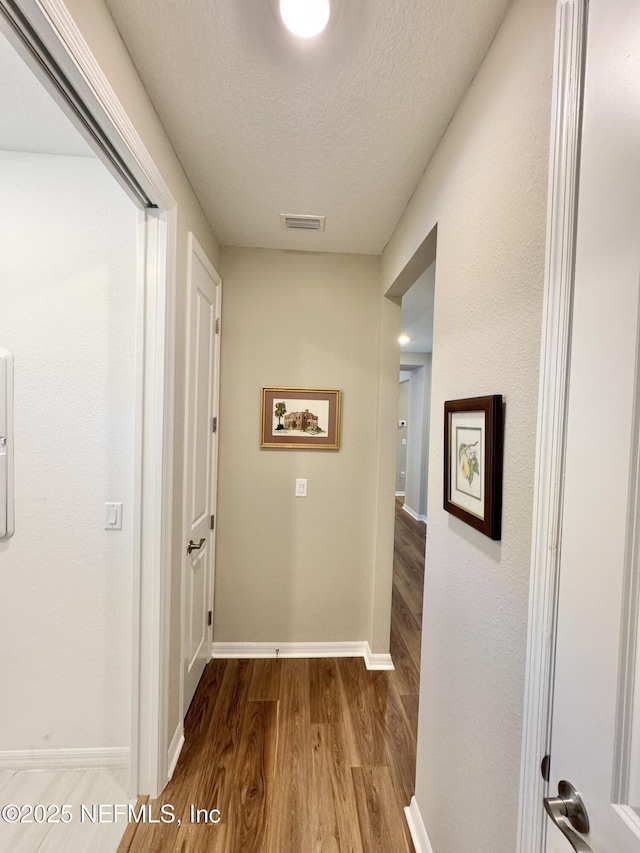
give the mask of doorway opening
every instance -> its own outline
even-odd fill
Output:
[[[175,200],[62,0],[47,0],[46,4],[0,0],[0,27],[31,72],[71,122],[136,207],[135,354],[135,404],[132,471],[133,481],[131,516],[132,536],[129,718],[130,792],[156,794],[167,780],[166,722],[167,709],[169,590],[172,525],[174,392],[175,354],[175,298],[177,211]],[[73,447],[59,446],[56,450],[73,463]],[[104,500],[97,527],[106,524]],[[50,504],[56,508],[55,493],[50,495]],[[69,351],[73,351],[75,340],[68,340]],[[110,402],[117,405],[117,394]]]
[[[433,257],[402,296],[396,458],[396,509],[390,649],[401,687],[407,714],[417,736],[418,708],[422,635],[422,616],[427,520],[431,391],[431,375],[435,281],[435,259]]]
[[[37,803],[44,784],[52,802],[80,803],[89,789],[103,801],[126,802],[130,771],[131,739],[134,539],[135,535],[136,354],[139,326],[137,315],[139,210],[0,31],[0,65],[3,84],[0,102],[0,241],[0,347],[12,353],[14,423],[11,437],[15,476],[8,497],[15,520],[13,536],[0,540],[0,594],[4,697],[0,714],[0,770],[12,799]],[[24,828],[3,826],[3,849],[25,848]]]
[[[435,286],[435,259],[403,296],[401,306],[401,352],[399,370],[399,397],[396,496],[404,497],[403,508],[412,518],[427,523],[427,509],[429,460],[429,441],[434,302]]]

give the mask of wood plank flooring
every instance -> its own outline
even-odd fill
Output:
[[[159,815],[162,805],[172,805],[181,825],[141,823],[124,838],[118,853],[304,853],[414,853],[403,811],[414,791],[425,527],[402,511],[402,503],[397,503],[391,650],[396,671],[367,671],[361,659],[214,660],[207,666],[185,721],[186,742],[172,780],[159,799],[151,803],[153,816]],[[192,808],[220,812],[218,823],[194,822]]]

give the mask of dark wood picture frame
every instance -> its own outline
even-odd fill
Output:
[[[475,528],[493,540],[501,539],[503,469],[503,405],[502,394],[447,401],[444,405],[444,510]]]

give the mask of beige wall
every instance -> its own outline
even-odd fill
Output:
[[[223,313],[219,489],[214,640],[228,642],[303,642],[368,640],[371,636],[371,607],[375,591],[376,483],[380,473],[376,460],[378,438],[379,340],[383,309],[389,304],[380,297],[378,257],[223,248],[220,269],[224,283]],[[260,449],[260,406],[262,386],[337,388],[343,392],[341,449],[337,451]],[[387,500],[389,515],[393,517],[393,438],[386,447],[391,477]],[[295,478],[308,478],[308,498],[294,498]],[[397,343],[390,379],[397,389]],[[397,398],[392,393],[389,421],[395,423]],[[390,343],[392,330],[384,338]]]
[[[381,313],[378,352],[378,408],[377,415],[375,517],[373,584],[371,595],[370,626],[370,646],[374,653],[388,653],[391,622],[391,608],[395,521],[395,455],[393,451],[397,428],[396,418],[398,393],[399,337],[401,329],[400,300],[382,298],[380,307]]]
[[[168,186],[178,206],[176,365],[173,546],[171,590],[170,662],[169,685],[169,710],[167,724],[167,746],[180,720],[179,691],[180,663],[180,618],[181,596],[180,576],[182,556],[182,482],[184,439],[183,432],[186,314],[186,293],[188,249],[187,242],[189,230],[193,232],[214,265],[218,265],[219,249],[215,236],[186,177],[133,65],[116,28],[102,0],[66,0],[66,5]]]
[[[482,65],[383,255],[384,290],[390,287],[436,223],[438,227],[434,334],[431,451],[416,798],[435,853],[469,850],[485,853],[514,851],[516,843],[532,511],[532,495],[544,257],[555,0],[515,0]],[[443,400],[502,392],[506,405],[502,542],[495,543],[442,510]]]

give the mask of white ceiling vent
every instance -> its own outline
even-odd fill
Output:
[[[294,215],[280,214],[281,223],[281,227],[285,229],[295,229],[325,231],[325,216],[305,215]]]

